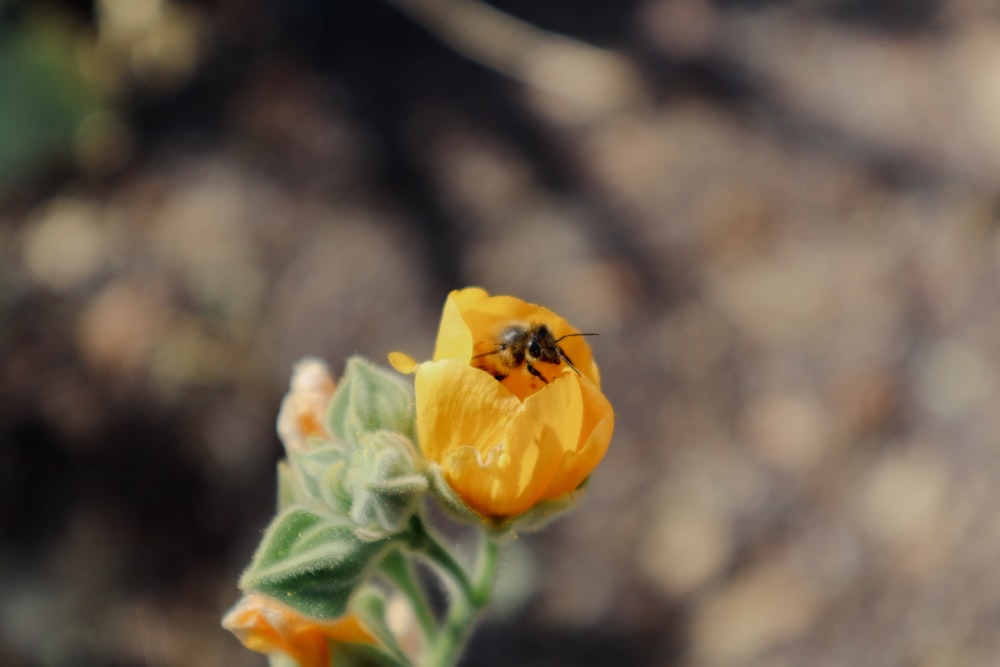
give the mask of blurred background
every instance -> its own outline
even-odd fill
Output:
[[[618,418],[614,442],[580,509],[540,534],[520,537],[504,562],[510,591],[471,644],[465,665],[592,666],[986,666],[1000,657],[1000,384],[1000,7],[992,0],[665,0],[461,3],[447,0],[5,0],[0,13],[0,666],[264,665],[218,625],[274,505],[274,464],[282,453],[272,425],[294,360],[321,355],[339,372],[352,352],[383,360],[391,349],[428,357],[447,290],[472,284],[544,304],[600,338],[591,340]]]

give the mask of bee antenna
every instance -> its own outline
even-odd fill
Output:
[[[566,334],[559,338],[554,341],[557,343],[568,337],[581,336],[596,336],[601,335],[598,333],[569,333],[571,334]]]
[[[497,353],[501,350],[497,347],[496,349],[486,352],[475,355],[471,357],[472,360],[477,359],[489,356]]]
[[[566,338],[576,336],[595,336],[600,334],[594,333],[569,333],[571,334],[566,334],[554,341],[557,352],[560,357],[578,376],[582,374],[569,357],[558,344],[561,341]]]

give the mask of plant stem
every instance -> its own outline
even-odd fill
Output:
[[[421,630],[425,643],[430,643],[438,631],[437,623],[424,591],[417,580],[416,575],[411,564],[400,551],[394,550],[387,555],[382,564],[382,571],[397,587],[400,591],[410,602]]]
[[[489,535],[484,534],[481,538],[475,576],[473,582],[474,604],[479,608],[484,608],[491,599],[499,548],[497,541]]]
[[[449,550],[441,544],[429,530],[419,516],[414,516],[410,524],[414,542],[414,549],[423,555],[433,564],[449,576],[454,584],[458,587],[465,598],[471,600],[475,594],[473,584],[465,568]]]
[[[366,659],[382,667],[410,667],[408,662],[402,654],[398,655],[394,652],[376,647],[364,646],[359,646],[355,650],[359,653],[365,656]],[[345,657],[334,654],[332,664],[340,664],[340,658]]]
[[[422,667],[451,667],[457,660],[478,614],[488,604],[491,594],[499,546],[492,537],[484,534],[481,538],[474,576],[470,578],[469,574],[459,561],[439,542],[430,533],[419,517],[414,517],[410,524],[414,541],[413,547],[444,573],[452,591],[449,610],[442,627],[424,656]]]

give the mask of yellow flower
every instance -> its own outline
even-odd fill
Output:
[[[482,289],[472,288],[452,292],[446,301],[432,361],[419,364],[403,353],[390,354],[390,363],[400,372],[416,372],[415,383],[418,439],[425,458],[441,467],[446,482],[467,505],[482,515],[498,521],[524,513],[540,501],[554,499],[576,489],[604,457],[613,432],[614,412],[600,389],[600,376],[584,336],[570,336],[557,343],[579,372],[562,363],[535,362],[532,366],[544,380],[531,373],[525,363],[515,365],[496,353],[503,330],[513,325],[525,328],[543,324],[556,340],[579,331],[548,309],[508,296],[490,296]]]
[[[296,451],[303,451],[309,448],[309,441],[313,438],[330,438],[325,423],[325,419],[335,388],[335,383],[325,363],[315,358],[307,358],[298,362],[294,367],[289,389],[282,403],[277,420],[277,430],[287,452]]]
[[[252,593],[244,596],[225,616],[222,623],[225,628],[233,633],[248,649],[265,654],[280,652],[295,660],[301,667],[327,667],[330,663],[330,642],[375,644],[376,640],[352,613],[333,620],[322,620],[309,618],[269,597],[258,593]]]

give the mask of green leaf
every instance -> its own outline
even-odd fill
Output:
[[[265,533],[251,564],[240,580],[241,590],[263,592],[313,617],[325,619],[338,617],[346,611],[349,598],[362,580],[367,569],[379,556],[387,541],[364,541],[355,534],[354,526],[325,517],[308,508],[292,507],[276,517]]]
[[[415,406],[412,387],[397,375],[379,367],[360,357],[353,357],[348,360],[344,375],[333,397],[327,418],[330,432],[335,436],[345,441],[357,444],[362,442],[366,434],[373,434],[379,431],[390,431],[412,440],[415,432]]]
[[[338,482],[348,467],[353,452],[351,447],[339,443],[326,443],[313,449],[302,451],[293,451],[289,453],[288,464],[293,470],[298,481],[300,492],[298,504],[307,505],[325,506],[331,516],[341,516],[346,517],[350,509],[350,498]]]

